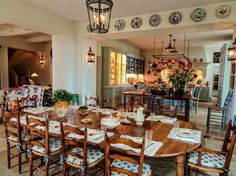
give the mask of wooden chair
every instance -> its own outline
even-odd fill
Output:
[[[61,139],[63,144],[62,148],[63,160],[63,174],[64,176],[69,175],[69,168],[75,168],[80,170],[81,171],[80,175],[87,175],[88,168],[89,169],[94,168],[98,163],[104,159],[104,154],[101,152],[97,150],[88,148],[87,138],[88,138],[87,132],[87,128],[83,131],[78,127],[73,126],[66,124],[62,124],[61,122]],[[75,137],[69,136],[73,134]],[[76,138],[76,136],[80,137],[82,138]],[[96,172],[99,171],[98,169]]]
[[[225,100],[224,105],[223,107],[217,106],[212,106],[208,107],[207,120],[206,124],[207,128],[208,131],[210,126],[210,125],[215,126],[220,126],[221,130],[225,130],[226,123],[227,111],[228,106],[232,99],[233,95],[233,91],[230,90],[227,95]]]
[[[231,162],[232,156],[233,153],[236,140],[236,132],[234,131],[230,131],[233,129],[230,121],[227,126],[224,139],[223,140],[217,137],[213,137],[206,135],[204,137],[212,140],[223,141],[222,150],[220,151],[215,150],[202,147],[193,152],[190,153],[187,160],[186,165],[186,172],[188,176],[190,173],[190,169],[194,170],[193,171],[202,173],[203,172],[215,172],[220,174],[220,176],[227,176],[229,172],[230,174],[229,167]]]
[[[103,108],[105,108],[117,110],[118,106],[118,100],[116,99],[103,99],[105,98],[101,99],[100,103],[100,107]]]
[[[29,118],[28,121],[28,128],[29,142],[31,154],[30,157],[29,170],[30,174],[28,175],[32,176],[33,174],[33,159],[37,157],[42,159],[41,160],[41,164],[42,164],[42,160],[45,160],[45,167],[46,176],[49,176],[49,166],[58,162],[59,160],[59,155],[61,152],[61,141],[58,139],[53,138],[49,137],[49,120],[47,119],[44,121],[39,120],[34,118]],[[55,158],[57,157],[58,159],[52,162],[49,160],[53,157]],[[58,172],[53,174],[61,173],[60,169]]]
[[[178,106],[172,107],[171,105],[167,104],[159,104],[158,106],[157,104],[156,113],[158,115],[165,115],[171,117],[177,118],[178,116]]]
[[[88,106],[95,106],[93,107],[99,106],[99,97],[89,97],[85,96],[85,105]]]
[[[12,168],[11,167],[11,160],[15,158],[16,157],[18,157],[18,171],[20,175],[22,172],[22,164],[26,163],[22,161],[22,156],[25,152],[26,160],[27,158],[27,152],[28,138],[27,131],[22,129],[20,122],[20,113],[18,112],[4,112],[4,123],[6,140],[7,150],[7,157],[8,169]],[[15,148],[19,149],[18,150],[17,154],[10,152]],[[11,119],[15,117],[16,121],[12,121]]]
[[[194,89],[193,96],[191,100],[192,100],[192,102],[195,106],[195,114],[197,114],[198,108],[199,98],[202,90],[202,86],[200,86],[198,90],[196,86]]]
[[[131,176],[140,176],[144,175],[147,176],[151,176],[152,174],[151,167],[148,165],[144,163],[144,151],[145,147],[144,141],[140,144],[128,139],[120,138],[108,138],[106,135],[105,155],[105,175],[108,176],[114,175],[114,176],[123,174]],[[140,149],[139,158],[140,159],[135,159],[125,155],[123,155],[116,153],[111,153],[110,149],[112,144],[124,144],[133,148]]]

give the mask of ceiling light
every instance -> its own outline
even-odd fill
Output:
[[[89,21],[90,24],[89,25],[91,32],[98,33],[107,33],[109,30],[111,14],[111,9],[112,11],[113,4],[112,0],[86,0],[87,9],[88,13]]]
[[[236,59],[236,37],[235,40],[228,49],[228,56],[229,54],[228,60],[233,61],[235,61]]]
[[[172,34],[169,35],[170,39],[168,47],[166,47],[166,51],[170,52],[170,51],[174,50],[174,47],[172,47],[172,41],[171,37],[172,39]]]

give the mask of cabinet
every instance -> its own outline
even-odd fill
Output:
[[[144,60],[138,58],[130,57],[132,56],[127,56],[127,60],[126,65],[127,65],[126,69],[127,67],[126,72],[128,74],[144,74],[145,62]]]
[[[102,85],[105,86],[120,85],[125,84],[126,80],[126,55],[120,51],[113,48],[107,47],[103,47],[102,50],[102,58],[103,62],[102,67]]]

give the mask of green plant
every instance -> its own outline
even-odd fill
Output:
[[[54,102],[70,102],[73,96],[71,93],[63,89],[57,89],[59,90],[54,90],[56,91],[52,92],[51,97],[52,98]]]
[[[87,106],[80,106],[79,109],[80,110],[84,109],[85,110],[89,109],[88,108]]]

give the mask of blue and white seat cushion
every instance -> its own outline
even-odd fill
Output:
[[[220,154],[211,154],[206,152],[202,152],[201,159],[201,165],[206,167],[215,168],[223,168],[225,163],[226,157],[224,155]],[[188,156],[188,162],[193,164],[197,164],[198,158],[198,154],[200,153],[193,151],[195,152],[191,152]]]
[[[57,139],[53,138],[49,138],[49,149],[50,153],[56,152],[61,150],[61,141]],[[37,153],[45,154],[45,148],[43,148],[39,146],[35,145],[32,146],[32,151],[39,152]],[[38,142],[44,145],[45,145],[45,140],[39,140]]]
[[[92,167],[102,160],[104,157],[104,153],[100,152],[102,151],[92,149],[88,149],[87,154],[87,159],[88,167]],[[77,167],[83,166],[83,160],[79,158],[74,156],[69,155],[66,157],[66,161],[67,163],[75,165]],[[71,151],[80,155],[81,156],[83,156],[83,149],[78,147],[77,148],[73,148]]]
[[[21,139],[23,142],[27,142],[28,140],[28,135],[26,131],[22,131],[21,134]],[[8,141],[13,142],[18,142],[17,136],[12,136],[14,135],[8,137]]]
[[[123,161],[116,159],[112,162],[111,166],[127,170],[132,172],[138,174],[138,169],[139,165],[124,161]],[[151,174],[151,166],[147,164],[143,163],[143,165],[142,176],[150,176]],[[128,176],[128,175],[116,172],[112,172],[111,176]]]

